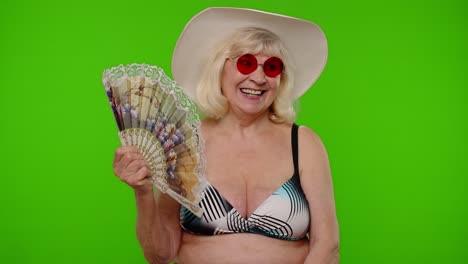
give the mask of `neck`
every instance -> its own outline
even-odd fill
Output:
[[[232,136],[236,134],[242,137],[264,131],[266,129],[272,124],[269,118],[270,113],[267,111],[254,115],[246,115],[243,113],[237,113],[234,111],[229,111],[224,117],[220,119],[218,124],[228,131],[229,131]]]

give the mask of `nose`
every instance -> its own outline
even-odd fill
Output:
[[[266,78],[265,74],[263,70],[263,65],[261,65],[259,64],[256,70],[250,74],[250,79],[256,83],[258,85],[264,85],[266,82]]]

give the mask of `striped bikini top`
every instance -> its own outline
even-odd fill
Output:
[[[291,135],[293,161],[294,163],[294,173],[292,177],[276,190],[246,219],[223,197],[215,187],[209,184],[204,192],[204,196],[199,205],[204,209],[203,215],[199,218],[182,206],[180,212],[180,223],[182,228],[188,232],[199,235],[216,235],[234,233],[252,233],[285,240],[299,240],[303,238],[307,235],[310,223],[309,207],[300,183],[298,164],[298,128],[296,124],[293,124]]]

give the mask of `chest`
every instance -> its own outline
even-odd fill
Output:
[[[220,193],[242,216],[246,218],[250,215],[281,186],[293,175],[294,169],[292,157],[291,146],[288,140],[277,140],[269,143],[263,142],[254,142],[247,144],[233,140],[223,139],[221,143],[214,140],[208,142],[206,150],[207,162],[207,176],[208,180]]]

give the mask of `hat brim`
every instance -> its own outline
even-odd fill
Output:
[[[211,49],[221,40],[239,28],[253,26],[267,29],[278,35],[288,50],[295,67],[294,75],[295,79],[293,95],[295,100],[306,92],[318,78],[326,65],[328,54],[327,41],[325,35],[318,25],[311,22],[291,17],[256,10],[237,8],[225,8],[216,7],[203,10],[192,18],[185,27],[179,38],[175,47],[172,59],[172,73],[175,80],[182,88],[190,98],[196,101],[196,86],[203,67],[203,63]]]

